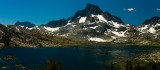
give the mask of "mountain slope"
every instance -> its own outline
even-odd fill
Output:
[[[145,21],[144,22],[143,24],[138,27],[139,31],[143,33],[149,33],[156,34],[160,34],[160,17],[152,17],[152,18]]]
[[[42,47],[49,47],[60,46],[75,45],[79,44],[79,43],[75,41],[68,38],[62,37],[54,36],[51,34],[47,34],[37,29],[33,29],[31,30],[27,28],[18,26],[10,25],[8,26],[0,25],[0,48],[9,47],[29,47],[33,48]]]

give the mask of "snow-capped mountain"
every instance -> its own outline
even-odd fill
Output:
[[[88,5],[83,9],[76,12],[74,16],[66,20],[67,19],[63,19],[51,21],[46,24],[29,28],[30,27],[24,27],[25,29],[32,30],[38,30],[41,32],[46,34],[46,33],[59,36],[63,36],[68,38],[72,38],[74,40],[83,40],[87,41],[106,42],[130,42],[134,41],[139,42],[137,41],[142,40],[146,41],[145,36],[149,36],[149,37],[154,39],[159,37],[160,29],[160,18],[158,17],[154,17],[148,20],[147,20],[141,25],[137,27],[133,26],[129,24],[124,24],[122,20],[120,18],[113,15],[108,12],[105,12],[100,9],[97,5],[90,4],[86,4]],[[16,29],[19,30],[18,26]],[[140,38],[135,38],[138,36]],[[21,25],[19,26],[23,28]]]
[[[22,22],[21,25],[12,26],[8,26],[7,28],[11,28],[15,30],[16,32],[24,34],[28,34],[27,38],[30,34],[33,34],[37,36],[38,38],[39,39],[43,41],[43,39],[45,40],[50,41],[50,39],[48,40],[45,38],[44,37],[45,36],[55,36],[56,38],[56,40],[60,41],[61,39],[64,40],[70,41],[75,43],[84,42],[93,42],[91,41],[99,42],[118,43],[133,44],[158,45],[160,45],[159,42],[160,42],[159,37],[160,39],[160,17],[154,17],[150,19],[145,21],[144,23],[139,26],[131,26],[133,25],[123,23],[123,22],[120,18],[113,15],[108,12],[105,12],[100,9],[97,5],[90,4],[86,4],[88,5],[83,9],[76,12],[74,16],[67,19],[63,19],[51,21],[46,24],[45,24],[38,26],[31,27],[25,26]],[[42,38],[40,37],[35,34],[37,32],[44,36]],[[3,35],[3,31],[1,31],[2,33]],[[69,42],[64,41],[67,43]],[[50,37],[51,39],[53,38],[51,37]],[[43,44],[46,45],[46,44],[47,43]]]
[[[89,4],[87,4],[86,8],[82,10],[77,11],[73,17],[72,18],[70,22],[77,22],[81,23],[89,21],[92,22],[94,22],[98,20],[98,18],[100,18],[99,21],[103,22],[104,21],[106,20],[111,21],[111,20],[115,22],[123,23],[121,19],[115,16],[114,16],[107,12],[103,12],[97,5]]]
[[[143,33],[149,33],[156,34],[160,34],[160,17],[152,17],[151,19],[144,21],[144,23],[138,27],[138,30]]]
[[[115,39],[118,37],[126,37],[126,33],[127,31],[131,26],[129,24],[125,25],[121,19],[107,12],[103,12],[97,5],[89,4],[87,4],[86,8],[82,10],[77,11],[75,14],[68,22],[65,26],[59,28],[59,30],[55,31],[54,34],[57,34],[63,36],[70,37],[74,37],[78,38],[76,37],[87,39],[93,41],[101,41],[106,42],[106,40],[110,38]]]

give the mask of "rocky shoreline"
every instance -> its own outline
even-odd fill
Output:
[[[141,61],[148,62],[152,61],[156,63],[160,62],[160,50],[156,50],[150,53],[141,55],[135,58],[136,59]]]
[[[117,66],[118,64],[118,69],[127,70],[160,70],[160,66],[159,68],[160,62],[160,50],[154,50],[150,51],[146,53],[136,56],[132,58],[130,58],[126,60],[119,60],[110,64],[112,65],[110,67],[114,69],[117,69],[116,65]]]

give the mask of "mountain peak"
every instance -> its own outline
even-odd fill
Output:
[[[95,22],[95,19],[97,22],[97,18],[101,18],[99,20],[103,19],[104,22],[104,20],[107,21],[105,20],[112,21],[122,23],[124,22],[119,18],[113,15],[112,15],[108,12],[103,12],[99,7],[99,6],[92,4],[88,3],[85,8],[85,9],[77,11],[73,17],[72,18],[70,22],[79,22],[82,17],[83,22],[88,21],[86,20],[93,22]]]
[[[160,17],[156,16],[154,17],[152,17],[152,18],[145,21],[144,22],[143,24],[155,24],[160,23]]]
[[[65,19],[59,19],[61,20],[56,20],[50,21],[46,24],[44,25],[40,25],[43,26],[52,27],[52,28],[64,26],[67,24],[67,20]]]
[[[31,22],[26,21],[22,22],[18,21],[15,23],[15,26],[20,26],[29,27],[30,28],[35,26],[36,25],[31,23]]]
[[[96,5],[95,5],[88,3],[85,8],[85,9],[77,11],[73,17],[71,21],[71,22],[77,19],[77,17],[83,17],[90,16],[92,14],[96,15],[101,14],[104,12]]]
[[[103,13],[103,12],[99,7],[99,6],[92,4],[88,3],[85,9],[85,13],[86,11],[87,13],[97,15]]]

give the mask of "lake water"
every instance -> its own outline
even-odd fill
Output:
[[[63,65],[64,70],[100,70],[105,66],[107,67],[110,62],[119,59],[126,59],[142,53],[146,52],[150,50],[155,50],[160,49],[160,47],[155,47],[129,46],[122,46],[106,45],[108,46],[90,47],[75,47],[59,48],[35,48],[37,49],[29,48],[12,48],[0,49],[0,58],[1,58],[7,55],[11,55],[17,58],[15,61],[12,61],[0,60],[0,70],[19,70],[14,66],[17,64],[21,64],[32,70],[35,70],[41,67],[47,67],[47,61],[50,60],[55,60],[59,63]],[[3,68],[5,66],[8,68]]]

